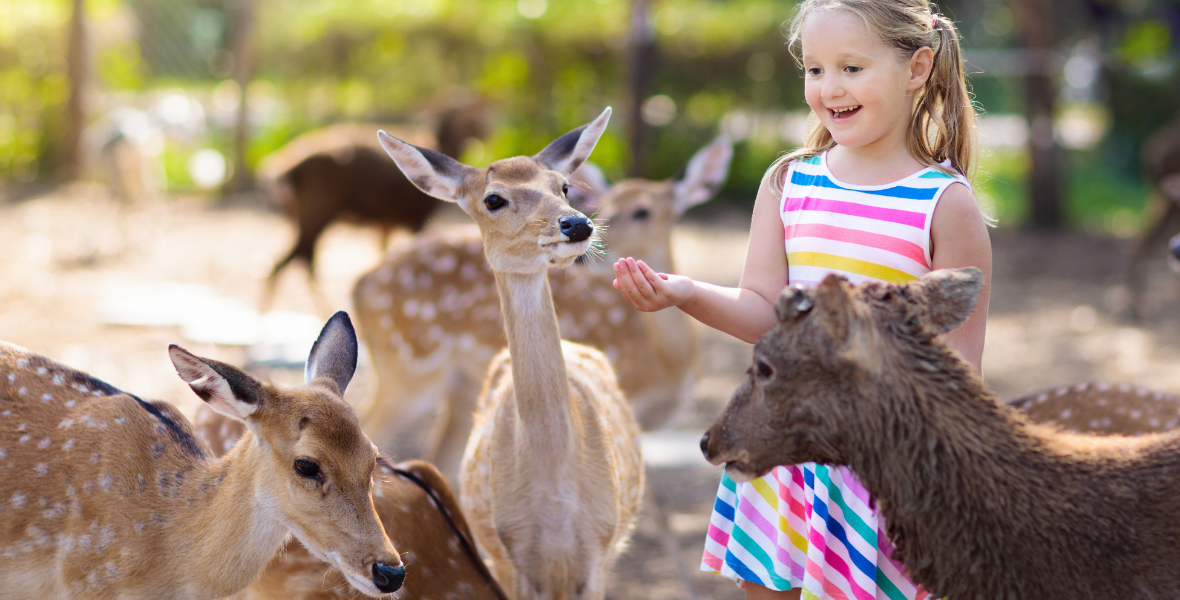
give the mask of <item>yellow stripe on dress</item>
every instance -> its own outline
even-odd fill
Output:
[[[891,283],[903,284],[919,278],[911,273],[878,264],[858,259],[817,252],[790,252],[788,256],[789,266],[802,266],[817,267],[859,275]]]
[[[771,487],[764,477],[751,481],[752,486],[766,503],[766,505],[776,512],[778,519],[777,527],[779,531],[785,533],[793,545],[804,553],[808,551],[808,543],[805,537],[790,526],[786,518],[774,508],[779,505],[779,501],[776,491],[771,489]]]

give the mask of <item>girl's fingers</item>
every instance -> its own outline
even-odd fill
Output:
[[[640,267],[638,262],[632,258],[628,258],[628,265],[636,285],[638,291],[646,298],[650,300],[654,298],[657,293],[655,288],[649,281],[645,274]]]

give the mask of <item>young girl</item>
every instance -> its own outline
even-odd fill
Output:
[[[992,255],[985,220],[965,177],[973,167],[975,114],[967,92],[957,32],[950,21],[937,14],[927,0],[804,0],[790,26],[790,49],[805,71],[805,98],[813,113],[805,147],[775,161],[764,178],[755,203],[746,261],[739,288],[721,288],[682,276],[655,272],[642,262],[628,257],[615,263],[615,285],[635,308],[649,312],[675,306],[706,324],[752,343],[775,324],[773,304],[786,284],[814,285],[828,273],[838,273],[853,281],[907,282],[935,269],[972,265],[982,269],[986,282],[974,313],[963,325],[945,335],[945,340],[979,371],[983,347]],[[927,594],[907,578],[902,566],[888,558],[891,547],[868,493],[847,468],[810,464],[779,466],[761,479],[739,485],[723,475],[708,534],[702,568],[740,581],[748,598],[921,599]]]

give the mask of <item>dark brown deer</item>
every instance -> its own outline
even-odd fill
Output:
[[[1160,251],[1164,240],[1180,232],[1180,118],[1155,133],[1144,143],[1142,157],[1145,174],[1151,184],[1158,214],[1154,223],[1142,236],[1129,264],[1128,273],[1128,284],[1131,298],[1130,309],[1135,318],[1142,316],[1141,298],[1146,284],[1146,272],[1150,259]]]
[[[776,302],[777,327],[759,339],[747,378],[700,442],[707,458],[739,481],[757,477],[777,465],[810,462],[849,466],[874,498],[895,546],[893,557],[903,563],[910,577],[936,597],[989,600],[1103,598],[1180,598],[1180,581],[1175,570],[1180,554],[1180,432],[1137,437],[1074,435],[1034,424],[1001,403],[967,364],[938,337],[963,322],[974,308],[983,279],[977,268],[938,271],[907,285],[865,284],[856,288],[832,275],[814,289],[787,288]]]
[[[268,182],[273,194],[297,228],[296,242],[290,252],[275,265],[267,280],[262,305],[270,305],[279,273],[295,259],[306,265],[311,286],[315,291],[315,248],[318,238],[332,221],[343,219],[380,226],[383,241],[394,228],[403,228],[412,233],[420,232],[440,203],[415,188],[387,157],[377,141],[377,131],[383,127],[369,124],[344,123],[313,131],[297,138],[266,159],[260,169],[260,179]],[[474,101],[446,111],[440,118],[436,134],[408,127],[396,127],[395,132],[456,159],[469,139],[486,137],[489,132],[486,102]]]
[[[402,555],[408,573],[398,596],[398,600],[426,600],[430,598],[461,598],[475,600],[509,600],[478,554],[471,532],[450,486],[434,466],[424,460],[393,464],[381,458],[374,474],[373,504],[385,530]],[[357,597],[348,586],[342,573],[313,555],[300,543],[290,540],[249,587],[233,596],[234,600],[353,600]],[[195,419],[197,432],[218,455],[235,445],[246,429],[242,425],[202,406]]]

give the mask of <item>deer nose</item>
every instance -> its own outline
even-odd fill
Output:
[[[583,241],[589,238],[593,232],[593,227],[588,218],[581,216],[572,216],[563,218],[559,221],[560,231],[568,237],[570,242],[578,242]]]
[[[400,564],[396,567],[392,567],[382,562],[373,562],[372,569],[372,580],[375,586],[383,593],[391,593],[400,589],[405,578],[405,566]]]
[[[703,454],[708,459],[708,445],[710,438],[709,432],[705,432],[700,441],[700,447]]]

